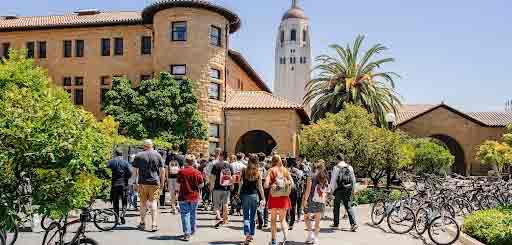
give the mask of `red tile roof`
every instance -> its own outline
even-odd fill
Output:
[[[228,93],[227,98],[226,104],[224,105],[224,109],[229,110],[261,109],[292,109],[297,111],[302,118],[303,122],[308,123],[309,118],[302,105],[292,102],[284,98],[279,97],[275,96],[268,92],[264,91],[232,91]]]
[[[443,107],[457,114],[482,126],[487,127],[503,127],[512,124],[512,112],[471,112],[465,113],[442,103],[443,104],[433,105],[426,104],[420,105],[404,105],[398,109],[397,124],[400,125],[410,121],[438,108]]]
[[[142,24],[141,12],[133,11],[121,12],[102,12],[97,14],[85,15],[80,15],[74,14],[55,16],[36,16],[28,17],[24,16],[11,19],[0,19],[0,32],[24,30],[41,29],[72,27],[92,26],[115,25],[121,25]]]

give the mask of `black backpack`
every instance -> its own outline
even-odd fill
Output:
[[[351,189],[353,184],[352,175],[351,177],[351,172],[348,166],[343,166],[345,167],[340,167],[339,166],[340,170],[338,174],[337,181],[338,189]]]
[[[294,184],[293,189],[297,191],[297,192],[301,192],[303,191],[304,183],[304,179],[302,175],[296,170],[294,171],[290,171],[290,174],[293,180]]]

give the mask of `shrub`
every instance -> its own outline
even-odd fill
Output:
[[[378,198],[385,194],[380,190],[370,189],[366,189],[359,192],[355,193],[353,200],[354,205],[370,204],[375,202]],[[392,190],[390,194],[392,200],[397,200],[400,198],[400,194],[401,194],[399,190]]]
[[[512,206],[510,207],[478,211],[466,217],[465,216],[463,229],[465,233],[482,242],[489,245],[507,245],[512,244]]]

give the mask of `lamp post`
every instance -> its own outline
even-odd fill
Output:
[[[395,130],[396,116],[393,112],[390,112],[386,114],[385,119],[388,124],[388,129],[392,131],[394,131]],[[386,170],[386,184],[387,188],[389,188],[391,184],[391,168],[388,162],[388,166]]]

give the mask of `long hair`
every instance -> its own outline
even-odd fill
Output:
[[[326,170],[325,165],[325,161],[323,160],[319,160],[314,164],[313,169],[315,173],[317,176],[317,180],[320,185],[327,185],[329,180],[328,179],[327,171]]]
[[[257,155],[253,154],[250,154],[248,164],[246,169],[244,169],[244,177],[249,180],[252,181],[256,180],[256,179],[260,178],[259,168],[258,159]]]
[[[274,154],[272,157],[271,163],[272,161],[272,167],[283,167],[283,163],[280,156],[278,154]]]
[[[229,163],[232,163],[237,161],[237,159],[236,155],[231,155],[229,158]]]

